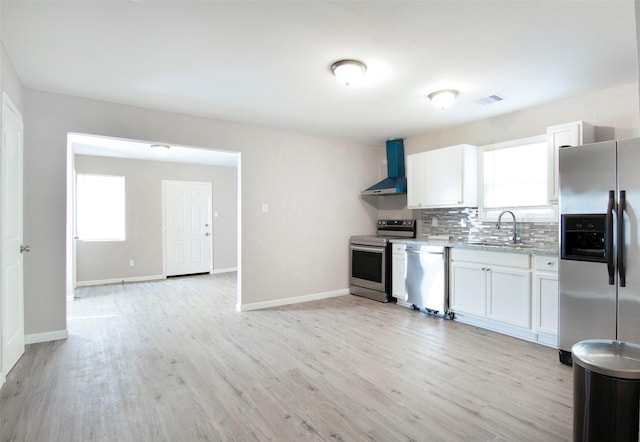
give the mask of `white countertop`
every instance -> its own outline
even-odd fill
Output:
[[[557,247],[543,244],[528,243],[522,244],[502,244],[482,243],[450,240],[448,241],[440,239],[392,239],[390,242],[400,244],[411,244],[439,246],[481,250],[502,252],[558,256],[558,251]]]

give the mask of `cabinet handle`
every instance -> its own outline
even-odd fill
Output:
[[[547,265],[550,266],[554,266],[554,263],[552,262],[548,262]]]

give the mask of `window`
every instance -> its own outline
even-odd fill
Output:
[[[511,210],[517,215],[519,220],[540,221],[552,221],[556,219],[557,208],[547,203],[547,145],[546,136],[539,136],[480,147],[479,152],[479,183],[480,187],[479,204],[479,214],[482,219],[491,220],[496,219],[500,212],[504,210]]]
[[[123,241],[125,237],[125,177],[118,176],[78,174],[76,192],[77,224],[77,235],[80,240],[89,241]]]

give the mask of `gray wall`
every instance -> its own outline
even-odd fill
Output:
[[[376,217],[413,216],[406,208],[406,198],[394,197],[378,201],[359,199],[359,191],[383,176],[383,149],[265,129],[210,119],[157,111],[31,90],[25,92],[3,47],[0,57],[3,90],[7,90],[25,117],[25,242],[32,246],[32,252],[25,259],[25,330],[27,334],[66,330],[65,291],[66,138],[68,131],[237,151],[242,153],[241,178],[242,242],[240,248],[242,302],[247,304],[347,288],[348,256],[346,246],[349,235],[371,232]],[[624,138],[638,134],[638,87],[633,84],[470,124],[429,134],[406,138],[406,151],[410,153],[461,143],[484,144],[542,133],[547,125],[580,119],[595,125],[614,128],[612,137]],[[269,213],[261,213],[262,202],[269,204]]]
[[[165,142],[241,152],[242,233],[240,282],[244,305],[348,288],[348,237],[353,234],[371,233],[376,217],[415,216],[406,206],[406,198],[367,200],[359,198],[359,192],[381,177],[383,149],[311,137],[208,119],[156,111],[49,93],[26,90],[25,175],[25,241],[32,245],[32,251],[25,259],[25,325],[27,334],[65,329],[65,156],[67,131],[143,140],[161,140]],[[405,150],[409,153],[465,142],[482,144],[544,133],[547,125],[581,119],[601,127],[600,132],[620,138],[638,134],[637,84],[631,84],[430,134],[407,138]],[[269,213],[261,213],[261,203],[269,203]],[[386,209],[396,203],[400,208]]]
[[[640,117],[638,83],[632,83],[612,88],[596,91],[528,109],[424,134],[405,138],[405,154],[411,154],[464,143],[481,146],[511,140],[545,134],[548,126],[581,120],[596,127],[596,140],[623,139],[640,136]],[[413,211],[406,208],[406,196],[398,196],[379,200],[380,218],[421,218],[419,211]],[[384,158],[382,153],[379,159],[379,169],[383,167]]]
[[[377,180],[379,147],[311,137],[210,119],[157,111],[27,89],[25,120],[25,237],[33,250],[25,260],[25,328],[27,334],[66,330],[65,303],[66,140],[68,132],[83,133],[241,152],[241,210],[240,281],[243,305],[347,289],[348,285],[349,256],[347,246],[350,235],[371,232],[377,217],[377,209],[359,199],[359,192]],[[261,213],[262,203],[268,203],[269,212]]]
[[[592,92],[520,111],[409,138],[405,142],[407,153],[414,153],[464,143],[481,146],[515,139],[545,134],[548,126],[581,120],[597,127],[596,136],[597,140],[630,138],[639,135],[638,83],[629,84]]]
[[[154,161],[144,161],[81,155],[75,155],[75,168],[77,173],[103,174],[124,176],[126,184],[126,240],[115,242],[77,242],[77,279],[78,283],[96,281],[163,275],[162,225],[162,180],[171,180],[207,182],[212,183],[213,264],[214,270],[237,268],[237,168]],[[134,260],[135,267],[129,267],[129,260]],[[214,219],[213,212],[218,212],[218,217]]]

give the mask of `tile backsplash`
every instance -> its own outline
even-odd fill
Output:
[[[503,218],[504,226],[496,230],[494,222],[485,222],[478,220],[478,208],[452,208],[450,209],[427,209],[419,211],[420,215],[418,219],[418,239],[428,239],[429,235],[450,235],[453,240],[472,241],[488,240],[492,241],[501,240],[508,241],[512,230],[512,219],[509,215]],[[519,222],[522,243],[534,243],[541,246],[558,248],[558,222]]]

